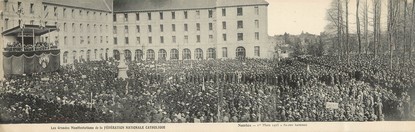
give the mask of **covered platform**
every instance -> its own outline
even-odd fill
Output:
[[[54,31],[58,30],[56,26],[50,26],[28,25],[21,25],[23,26],[18,26],[5,31],[2,34],[5,39],[4,43],[3,60],[3,70],[5,75],[13,75],[28,74],[46,72],[53,72],[58,70],[60,66],[60,50],[57,45],[57,43],[52,43],[44,41],[45,42],[41,41],[40,36],[50,33]]]

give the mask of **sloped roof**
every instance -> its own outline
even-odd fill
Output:
[[[59,5],[74,7],[90,9],[104,11],[108,11],[108,12],[112,11],[113,0],[43,0],[44,3]]]
[[[269,3],[264,0],[114,0],[114,12],[119,12],[140,11],[145,11],[166,10],[191,9],[211,8],[227,6],[234,6],[262,4],[267,4]]]

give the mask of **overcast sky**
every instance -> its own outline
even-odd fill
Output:
[[[323,31],[325,26],[328,23],[325,19],[326,11],[329,7],[331,0],[267,0],[270,4],[268,8],[269,29],[269,34],[270,36],[282,34],[285,32],[292,34],[299,34],[303,31],[315,34],[318,34]]]

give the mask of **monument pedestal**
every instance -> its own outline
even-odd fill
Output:
[[[127,79],[128,77],[127,73],[128,67],[126,64],[124,55],[122,52],[120,55],[120,60],[121,60],[117,68],[118,68],[118,78]]]

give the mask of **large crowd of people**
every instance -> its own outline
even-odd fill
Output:
[[[312,57],[301,59],[289,59],[281,61],[262,59],[226,60],[205,60],[128,62],[128,79],[117,78],[118,72],[117,66],[119,62],[113,60],[105,61],[76,63],[72,65],[63,66],[58,72],[26,75],[8,75],[2,85],[0,97],[0,123],[46,123],[113,122],[122,123],[126,122],[143,123],[193,123],[228,122],[329,121],[372,121],[395,120],[415,120],[414,114],[414,100],[410,98],[415,93],[413,87],[415,83],[415,67],[411,65],[403,65],[391,70],[381,61],[365,57],[360,60],[356,59],[349,64],[330,56]]]

